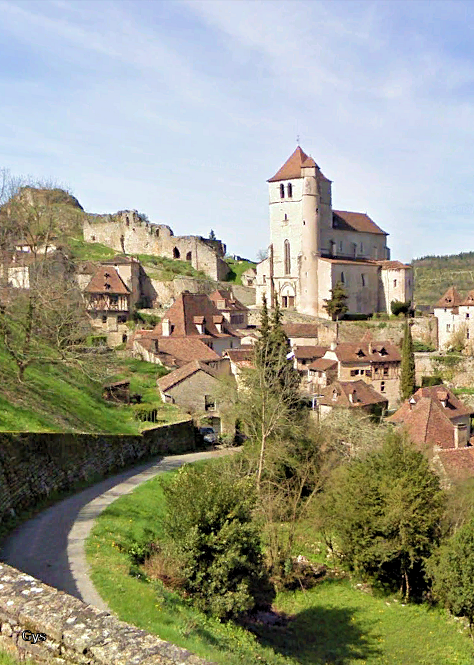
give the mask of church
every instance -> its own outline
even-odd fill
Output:
[[[273,177],[268,180],[271,242],[267,258],[258,264],[256,282],[257,304],[261,304],[264,294],[271,305],[277,297],[281,306],[308,315],[329,318],[324,306],[326,299],[331,299],[331,290],[338,281],[342,283],[347,295],[348,314],[370,315],[379,312],[389,312],[392,301],[413,301],[413,266],[390,260],[390,251],[387,245],[387,234],[365,213],[334,210],[332,206],[331,181],[326,178],[315,161],[298,147]]]

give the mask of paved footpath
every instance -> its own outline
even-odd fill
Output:
[[[179,467],[183,464],[228,454],[230,450],[210,451],[165,457],[127,470],[104,480],[50,507],[35,517],[23,523],[12,532],[4,542],[0,552],[0,559],[10,565],[33,576],[43,582],[78,598],[100,609],[110,611],[95,589],[89,577],[85,554],[84,544],[98,515],[120,496],[130,493],[135,487],[159,474]]]

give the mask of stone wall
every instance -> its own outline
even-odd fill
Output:
[[[5,564],[0,564],[0,647],[18,658],[31,657],[35,662],[71,665],[140,665],[205,665],[206,661],[145,631],[118,620],[109,614],[55,589]]]
[[[145,254],[161,256],[184,261],[189,261],[194,268],[202,271],[213,279],[224,279],[229,269],[224,259],[226,247],[220,240],[211,240],[198,236],[174,236],[173,232],[169,226],[153,224],[140,218],[136,211],[121,211],[113,215],[91,215],[84,222],[83,228],[84,238],[87,242],[98,242],[113,248],[118,252],[134,255],[139,254]]]
[[[141,459],[154,455],[186,452],[195,449],[195,442],[193,424],[190,420],[145,430],[141,435],[119,435],[75,433],[0,433],[0,523],[14,516],[20,511],[35,505],[53,493],[72,489],[78,482],[109,474],[123,467],[138,463]]]

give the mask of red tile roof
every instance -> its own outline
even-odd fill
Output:
[[[247,311],[248,308],[244,305],[237,299],[233,297],[231,291],[220,289],[216,289],[209,297],[216,307],[221,311]],[[224,307],[218,307],[217,302],[220,301],[224,301]]]
[[[449,308],[459,306],[463,300],[459,293],[454,286],[451,286],[434,306],[434,307],[438,308]]]
[[[291,323],[289,324],[284,324],[283,329],[285,333],[288,338],[302,338],[306,337],[311,338],[318,338],[318,325],[310,323]]]
[[[85,289],[86,292],[100,294],[129,295],[130,291],[121,278],[113,266],[100,266],[91,280]]]
[[[152,333],[155,331],[148,331],[140,335],[135,335],[134,340],[147,350],[157,355],[165,365],[170,366],[176,365],[180,366],[184,363],[188,363],[194,360],[207,361],[218,360],[220,357],[215,351],[210,348],[198,337],[177,338],[173,337],[158,337]],[[159,346],[156,350],[156,342]]]
[[[253,346],[249,348],[231,349],[226,350],[223,355],[228,357],[232,362],[253,361],[254,351]]]
[[[465,299],[459,304],[466,306],[473,306],[474,304],[474,290],[470,290]]]
[[[374,223],[371,218],[366,213],[362,213],[346,211],[333,210],[333,227],[338,229],[349,230],[353,230],[360,232],[387,235],[389,235]]]
[[[396,424],[403,424],[414,443],[443,448],[453,448],[455,444],[453,421],[462,416],[469,416],[473,410],[468,408],[449,390],[444,386],[432,386],[418,389],[410,399],[405,401],[401,406],[387,421]],[[442,400],[447,397],[447,405],[443,406]]]
[[[194,360],[189,363],[177,369],[165,376],[158,379],[157,383],[161,391],[165,392],[188,378],[198,372],[202,371],[216,379],[218,376],[216,372],[204,363],[197,360]]]
[[[322,396],[318,400],[319,404],[329,406],[351,408],[357,408],[380,404],[386,408],[388,404],[387,398],[380,394],[370,385],[361,380],[356,381],[335,381],[329,386],[322,390]],[[336,399],[333,398],[336,394]]]
[[[337,362],[330,359],[320,358],[312,362],[309,366],[308,364],[308,369],[312,370],[321,371],[326,371],[337,367]]]
[[[365,363],[369,362],[373,363],[388,362],[401,362],[401,357],[399,349],[393,343],[382,341],[376,342],[342,343],[337,345],[335,352],[339,361],[343,363],[354,363],[358,362]]]
[[[387,260],[376,261],[383,268],[381,269],[395,270],[406,269],[410,269],[413,267],[409,264],[404,264],[399,261],[393,260],[395,261]]]
[[[302,166],[315,166],[316,168],[317,177],[322,180],[328,180],[322,173],[317,165],[312,158],[311,158],[298,146],[296,149],[274,176],[267,181],[272,182],[283,180],[289,180],[303,177],[301,171]]]
[[[438,458],[447,476],[453,480],[460,480],[474,476],[474,447],[470,447],[444,450],[438,452]]]
[[[169,320],[172,327],[172,331],[170,337],[194,337],[202,336],[197,327],[196,323],[204,322],[204,329],[205,335],[213,337],[237,337],[232,327],[228,323],[224,327],[225,332],[220,333],[213,318],[221,314],[214,304],[206,294],[194,294],[183,291],[179,296],[163,318]],[[158,336],[162,336],[162,324],[158,324],[154,329],[154,333]]]
[[[292,349],[296,358],[299,359],[322,358],[326,351],[328,347],[320,346],[297,346]]]

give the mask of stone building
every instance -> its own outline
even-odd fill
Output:
[[[230,270],[224,259],[226,247],[220,240],[212,240],[197,236],[175,236],[170,226],[150,223],[135,211],[121,211],[113,215],[89,215],[83,226],[84,239],[89,242],[97,242],[107,245],[124,254],[144,254],[155,255],[189,262],[197,270],[202,271],[214,280],[223,280]]]
[[[468,408],[444,385],[424,387],[416,391],[409,399],[405,400],[398,410],[387,421],[397,425],[403,426],[414,443],[432,448],[437,448],[441,450],[463,448],[470,445],[472,408]]]
[[[390,408],[395,408],[399,398],[399,383],[401,356],[397,347],[389,342],[376,342],[342,343],[338,344],[334,342],[322,357],[308,366],[308,391],[318,394],[331,382],[337,379],[341,381],[357,381],[361,380],[370,385],[388,401]]]
[[[209,298],[214,304],[218,311],[223,315],[227,322],[234,326],[244,329],[248,327],[248,308],[244,305],[228,291],[223,289],[218,289],[210,294]]]
[[[127,341],[128,329],[126,325],[130,312],[130,291],[114,267],[110,266],[100,266],[83,292],[86,300],[86,308],[89,314],[93,327],[104,333],[107,337],[107,343],[113,347]]]
[[[452,285],[434,306],[434,314],[438,323],[438,345],[439,349],[446,349],[452,342],[453,333],[460,332],[467,345],[474,340],[474,290],[470,291],[464,299],[453,285]]]
[[[342,381],[336,380],[330,385],[322,390],[321,394],[317,399],[317,409],[319,417],[323,418],[330,413],[336,408],[355,409],[369,413],[379,415],[388,408],[388,402],[387,397],[378,393],[373,387],[362,380],[352,381]]]
[[[277,296],[283,308],[293,308],[302,313],[328,318],[323,301],[331,297],[331,290],[337,282],[342,282],[348,296],[349,314],[371,314],[375,312],[389,312],[392,300],[413,301],[413,274],[412,267],[390,259],[390,251],[386,243],[387,234],[365,213],[332,210],[331,182],[323,174],[316,163],[298,147],[276,174],[269,180],[270,236],[269,257],[257,265],[257,303],[261,303],[264,293],[271,304]]]

